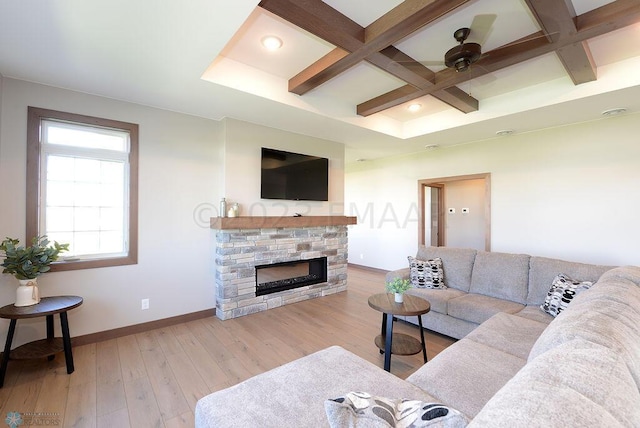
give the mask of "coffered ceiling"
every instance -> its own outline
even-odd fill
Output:
[[[43,2],[0,0],[0,75],[36,82],[215,119],[229,117],[345,143],[348,161],[415,152],[434,144],[443,147],[495,137],[496,130],[509,129],[519,132],[600,118],[602,110],[625,106],[629,113],[640,112],[640,0],[275,0],[196,0],[158,4],[152,0],[112,0]],[[456,45],[454,30],[471,26],[468,42],[480,42],[483,56],[466,71],[458,73],[443,66],[444,53]],[[284,42],[277,52],[264,51],[259,40],[273,34]],[[406,109],[411,102],[422,105],[417,112]]]

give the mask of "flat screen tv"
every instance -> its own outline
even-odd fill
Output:
[[[328,201],[328,158],[318,157],[266,148],[262,148],[261,167],[261,199],[270,199],[299,200],[316,201]]]

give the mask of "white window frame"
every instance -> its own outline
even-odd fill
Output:
[[[45,234],[45,220],[44,215],[46,196],[46,156],[51,155],[71,156],[88,159],[124,161],[126,166],[125,176],[124,203],[126,214],[123,222],[128,231],[124,236],[125,246],[125,253],[80,255],[66,260],[62,259],[52,265],[52,271],[81,269],[125,265],[137,263],[137,228],[138,144],[138,125],[129,123],[31,107],[28,109],[27,153],[27,243],[31,238]],[[124,133],[128,135],[128,149],[123,152],[94,148],[87,148],[45,143],[43,136],[45,129],[45,121],[52,122],[71,128],[93,128],[101,133]]]

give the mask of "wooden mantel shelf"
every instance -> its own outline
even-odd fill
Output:
[[[211,217],[209,226],[213,229],[223,230],[228,229],[249,229],[272,228],[290,228],[307,227],[330,226],[353,225],[357,223],[357,217],[353,216],[302,216],[300,217],[268,216],[262,217]]]

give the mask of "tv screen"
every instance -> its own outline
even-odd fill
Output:
[[[261,199],[275,199],[321,201],[328,201],[328,159],[324,158],[266,148],[262,148],[261,169]]]

